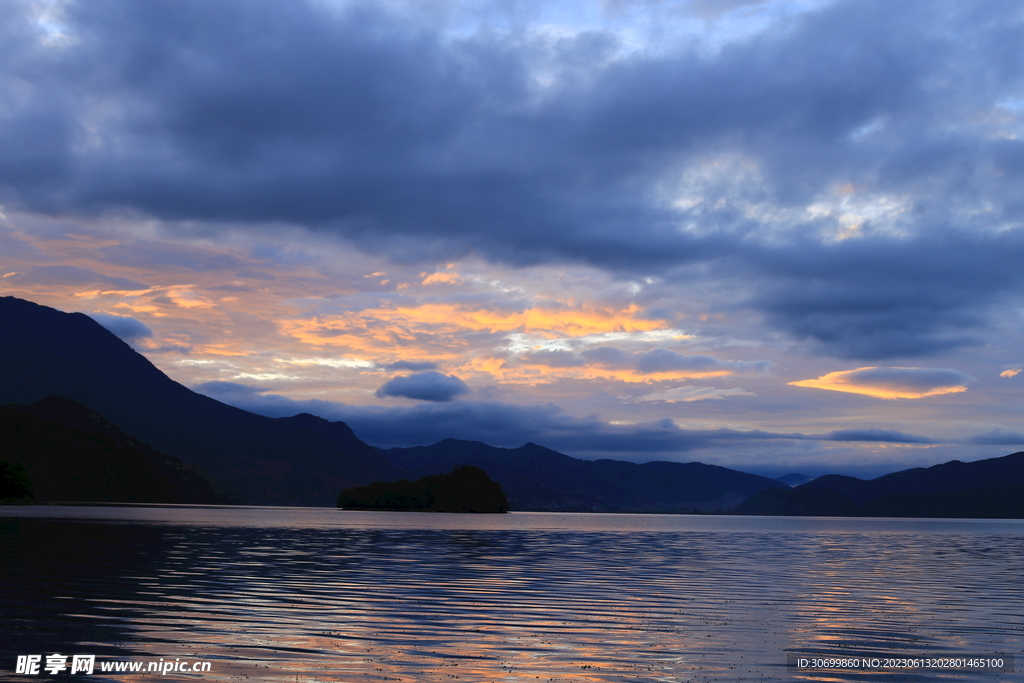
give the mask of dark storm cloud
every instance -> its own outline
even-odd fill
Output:
[[[370,239],[366,231],[462,238],[485,250],[534,252],[534,258],[580,250],[592,261],[655,260],[657,248],[671,263],[686,259],[688,249],[726,246],[682,238],[667,214],[632,198],[693,152],[734,144],[772,166],[773,192],[789,197],[806,196],[859,168],[872,173],[887,162],[889,182],[913,182],[925,163],[933,176],[967,161],[946,138],[927,144],[909,128],[869,155],[846,136],[882,115],[901,116],[893,125],[926,124],[950,104],[951,88],[927,89],[930,81],[944,76],[986,99],[1011,91],[1019,81],[1015,63],[1008,61],[982,85],[969,80],[972,69],[992,69],[998,53],[960,55],[955,44],[932,33],[954,19],[966,39],[995,36],[982,33],[999,8],[950,17],[948,6],[922,3],[896,10],[888,3],[850,2],[807,16],[788,33],[766,35],[728,47],[712,59],[688,52],[626,58],[598,67],[616,46],[614,37],[590,34],[549,44],[499,32],[448,41],[438,29],[367,2],[336,11],[314,3],[158,1],[138,4],[98,0],[68,4],[64,14],[70,41],[46,50],[23,2],[11,6],[4,86],[24,91],[7,113],[6,162],[0,175],[26,202],[43,206],[124,204],[167,217],[318,223]],[[556,74],[554,86],[538,93],[531,73],[541,60]],[[46,127],[49,135],[14,135],[17,126]],[[1012,22],[1002,29],[1002,45],[1016,36]],[[32,157],[45,174],[25,173]]]
[[[388,397],[402,397],[425,401],[440,402],[448,402],[459,396],[470,392],[470,388],[459,378],[453,375],[447,375],[434,371],[426,371],[410,375],[395,377],[383,385],[376,391],[376,395],[381,398]]]
[[[93,319],[106,329],[124,341],[129,342],[142,338],[149,338],[153,336],[152,330],[142,322],[132,317],[104,314],[89,314]]]
[[[1015,266],[1024,256],[1024,233],[1018,230],[995,234],[966,234],[938,225],[931,234],[913,240],[885,237],[852,239],[831,245],[805,243],[796,248],[773,248],[758,255],[755,267],[764,277],[751,302],[766,314],[771,325],[813,342],[826,352],[844,358],[881,359],[899,357],[918,357],[982,342],[991,310],[1018,297],[1024,280],[1021,269]]]
[[[472,251],[511,264],[578,260],[622,273],[676,273],[686,265],[710,266],[705,276],[737,277],[757,288],[746,303],[764,312],[767,323],[832,355],[872,359],[928,355],[977,342],[995,306],[1020,289],[1023,152],[993,121],[1020,111],[1022,21],[1016,2],[837,2],[710,53],[687,48],[645,50],[612,59],[623,46],[614,35],[593,31],[558,38],[495,29],[455,38],[423,16],[368,2],[331,7],[327,3],[201,0],[68,2],[57,19],[67,36],[46,35],[28,0],[6,3],[0,43],[0,198],[16,207],[51,212],[90,212],[117,206],[177,222],[181,230],[210,230],[217,222],[297,224],[346,236],[366,249],[405,259],[452,257]],[[866,220],[861,237],[829,246],[808,237],[836,219],[771,217],[806,207],[839,185],[902,197],[911,209],[900,214],[900,237],[875,236]],[[738,170],[712,177],[700,170],[732,155]],[[692,189],[701,201],[680,209],[670,201]],[[768,213],[745,211],[744,206],[769,206]],[[690,168],[704,184],[691,189]]]

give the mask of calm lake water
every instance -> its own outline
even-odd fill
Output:
[[[907,520],[530,513],[499,515],[357,512],[322,509],[166,506],[158,507],[0,507],[0,679],[5,680],[186,680],[506,682],[734,681],[811,680],[852,681],[1024,681],[1024,660],[1011,672],[940,671],[803,673],[787,669],[787,652],[889,658],[1022,653],[1024,641],[1024,522],[1017,520]],[[65,671],[27,676],[14,673],[18,655],[96,654],[93,676]],[[169,661],[210,662],[210,673],[103,674],[100,661]]]

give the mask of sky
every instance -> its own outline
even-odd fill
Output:
[[[349,423],[360,438],[381,448],[429,444],[451,436],[512,448],[530,441],[578,457],[711,463],[766,475],[842,473],[865,477],[957,459],[968,461],[1024,450],[1024,6],[1012,1],[647,0],[470,2],[454,0],[148,0],[6,0],[0,24],[0,293],[91,315],[178,382],[227,403],[274,417],[306,412]]]

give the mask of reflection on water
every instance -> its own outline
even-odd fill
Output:
[[[206,679],[289,681],[685,681],[794,680],[785,668],[786,650],[872,654],[1019,653],[1024,639],[1024,523],[1014,521],[858,520],[684,516],[519,514],[481,516],[287,509],[155,507],[113,508],[0,508],[3,653],[0,676],[29,681],[12,673],[15,654],[74,651],[109,657],[208,659],[214,664]],[[969,680],[964,674],[912,674],[906,676],[841,674],[827,680]],[[1024,680],[1021,674],[976,674],[983,681]]]

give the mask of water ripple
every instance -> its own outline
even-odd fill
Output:
[[[201,524],[192,516],[159,520],[140,512],[145,523],[125,523],[132,515],[122,511],[122,520],[4,519],[2,525],[3,625],[12,652],[90,651],[103,656],[210,659],[214,667],[206,680],[327,681],[554,681],[565,682],[794,680],[784,667],[788,649],[873,655],[1020,652],[1022,643],[1024,526],[926,527],[918,525],[865,528],[863,520],[801,526],[723,523],[686,519],[673,529],[669,517],[609,521],[583,529],[540,515],[531,529],[520,521],[491,522],[517,528],[452,528],[452,521],[403,526],[370,514],[363,525],[252,523],[257,514],[247,510],[244,523]],[[964,675],[914,673],[884,680],[965,680]],[[881,680],[860,673],[830,676],[835,681]],[[979,674],[978,681],[1012,680],[1005,675]]]

